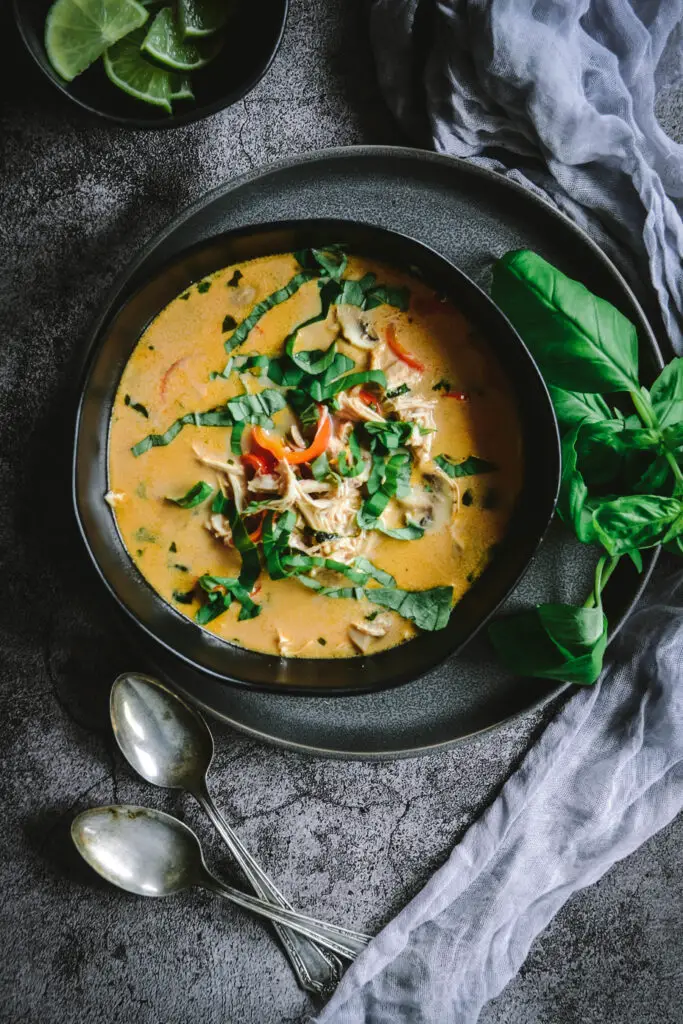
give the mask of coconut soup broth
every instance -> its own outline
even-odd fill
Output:
[[[256,426],[247,425],[240,440],[241,453],[258,452],[266,464],[250,465],[231,449],[232,427],[185,424],[169,444],[152,447],[137,456],[130,450],[148,434],[162,434],[182,416],[223,406],[236,396],[280,389],[255,366],[211,379],[227,363],[224,342],[261,301],[286,285],[301,269],[293,255],[285,253],[222,269],[173,300],[143,333],[123,373],[113,408],[109,446],[109,501],[128,552],[147,581],[179,614],[194,618],[210,597],[196,581],[209,577],[237,579],[242,561],[226,517],[212,513],[213,497],[219,493],[245,507],[257,500],[281,504],[271,512],[275,524],[289,507],[297,518],[288,551],[352,566],[360,556],[393,577],[393,587],[409,592],[452,586],[452,603],[457,602],[481,573],[506,530],[521,481],[522,459],[519,422],[510,385],[487,345],[458,311],[418,280],[369,260],[350,257],[344,276],[356,280],[371,272],[381,284],[408,288],[410,300],[406,311],[384,302],[367,311],[348,304],[332,305],[325,320],[300,330],[295,351],[335,349],[355,362],[352,371],[383,370],[386,387],[373,382],[336,395],[318,415],[329,416],[328,476],[317,485],[308,462],[285,466],[255,442]],[[202,627],[226,641],[266,653],[313,658],[347,657],[386,649],[409,639],[419,631],[413,620],[367,597],[376,580],[350,597],[330,597],[309,588],[296,577],[273,579],[263,567],[249,597],[260,608],[257,617],[238,619],[242,605],[237,601]],[[386,529],[414,526],[424,531],[420,539],[399,540],[376,529],[358,529],[357,512],[368,499],[371,437],[366,424],[393,421],[412,424],[407,450],[410,493],[391,496],[379,520]],[[232,355],[282,357],[284,340],[297,325],[321,313],[319,281],[313,278],[262,316]],[[288,451],[299,451],[315,442],[316,423],[303,424],[289,405],[275,412],[265,438],[279,438]],[[354,582],[323,566],[314,566],[306,575],[317,587],[352,588]],[[191,508],[180,507],[168,499],[185,495],[201,480],[212,488],[212,496]],[[486,469],[453,478],[433,460],[447,455],[447,468],[477,456]],[[243,519],[263,561],[263,513]],[[343,464],[363,467],[354,478],[339,474],[339,458]],[[359,441],[355,456],[351,432]]]

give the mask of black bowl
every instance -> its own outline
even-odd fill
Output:
[[[228,27],[228,38],[222,52],[205,68],[191,74],[191,79],[196,100],[175,102],[172,116],[160,109],[130,97],[110,82],[100,59],[70,83],[63,80],[52,67],[47,57],[44,45],[45,18],[51,5],[50,0],[14,0],[14,15],[21,36],[29,52],[45,76],[68,98],[89,113],[135,129],[175,127],[198,120],[226,108],[239,101],[255,87],[268,70],[279,48],[284,32],[290,0],[261,0],[257,3],[238,2]]]
[[[414,239],[371,225],[337,220],[312,220],[240,228],[204,242],[177,256],[109,312],[94,340],[79,407],[76,431],[73,484],[76,513],[87,548],[103,580],[125,611],[152,639],[200,671],[241,686],[312,695],[349,694],[383,689],[419,677],[463,646],[492,615],[521,578],[545,532],[555,508],[560,476],[559,435],[551,401],[537,366],[510,323],[484,292],[447,260]],[[454,302],[488,339],[518,395],[523,435],[525,467],[522,489],[506,537],[489,566],[454,609],[447,629],[424,634],[398,647],[367,657],[325,660],[280,658],[246,650],[213,637],[160,598],[139,572],[124,548],[112,514],[102,497],[108,489],[107,451],[110,415],[120,376],[140,335],[160,310],[193,282],[226,265],[264,255],[323,245],[341,241],[354,251],[421,274],[425,281]]]

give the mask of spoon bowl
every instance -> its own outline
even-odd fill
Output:
[[[110,699],[110,712],[115,738],[124,756],[135,770],[147,781],[157,786],[196,792],[200,789],[213,757],[214,747],[211,733],[201,717],[182,701],[151,677],[136,673],[125,673],[117,678],[112,687]]]
[[[128,805],[97,807],[84,811],[75,818],[71,827],[71,836],[76,847],[90,867],[112,884],[136,895],[158,897],[173,895],[203,882],[206,871],[200,847],[194,833],[180,821],[160,811]]]

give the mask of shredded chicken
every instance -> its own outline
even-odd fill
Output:
[[[115,509],[126,501],[127,497],[126,493],[122,492],[109,490],[105,495],[104,499],[111,508]]]
[[[336,318],[344,338],[348,343],[356,347],[367,351],[376,348],[379,342],[379,338],[377,333],[357,306],[343,304],[335,307]]]
[[[335,429],[328,446],[328,457],[336,457],[342,449],[346,447],[350,435],[353,429],[353,425],[351,421],[347,420],[335,420]]]
[[[391,615],[384,613],[372,621],[364,620],[354,623],[349,626],[348,632],[349,638],[356,648],[363,653],[367,652],[374,639],[382,637],[387,633],[392,623]]]
[[[376,411],[372,406],[365,404],[359,396],[356,388],[349,392],[343,392],[338,395],[338,400],[339,408],[336,414],[342,419],[367,422],[384,422],[386,418]]]
[[[308,640],[298,648],[293,648],[293,641],[278,629],[276,635],[277,644],[280,655],[284,657],[301,655],[307,649],[312,646],[315,646],[316,641],[312,640]]]
[[[202,464],[214,469],[224,476],[225,480],[221,480],[221,484],[227,482],[238,512],[241,513],[245,505],[246,480],[244,468],[239,462],[228,462],[209,454],[204,453],[193,444],[192,449],[196,457]]]
[[[278,477],[273,474],[267,474],[257,473],[247,484],[247,490],[253,492],[278,494],[280,489],[280,482]]]
[[[434,410],[437,403],[437,399],[430,399],[410,394],[405,394],[394,399],[391,403],[395,411],[401,419],[414,425],[412,433],[408,441],[408,445],[413,448],[419,463],[424,463],[430,460],[433,441],[435,435],[436,425],[434,417]]]
[[[212,514],[207,522],[204,524],[207,530],[215,537],[227,545],[232,544],[232,533],[230,525],[227,519],[222,514]]]

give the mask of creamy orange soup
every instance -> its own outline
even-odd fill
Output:
[[[522,460],[519,420],[509,383],[487,345],[460,313],[417,279],[378,263],[331,251],[326,254],[281,254],[227,267],[189,288],[164,308],[141,337],[125,368],[114,404],[109,441],[109,502],[128,552],[147,581],[175,610],[229,643],[282,656],[325,658],[369,654],[407,641],[421,629],[443,629],[451,609],[481,573],[504,534],[520,487]]]

